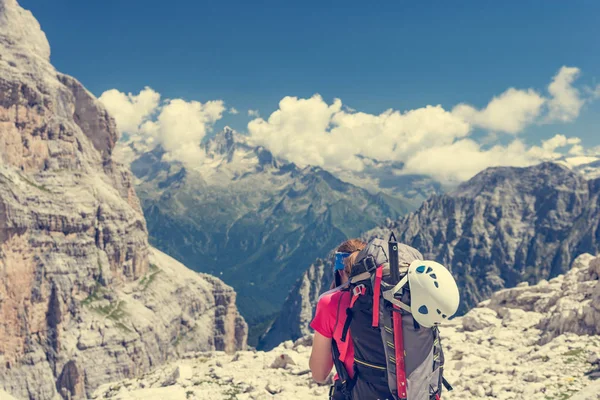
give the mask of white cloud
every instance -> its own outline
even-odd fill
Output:
[[[585,101],[580,92],[573,84],[580,74],[579,68],[563,66],[553,78],[548,87],[549,97],[544,97],[533,89],[521,90],[510,88],[500,95],[492,99],[485,108],[479,110],[470,105],[462,103],[454,107],[453,112],[470,123],[475,127],[493,131],[514,134],[520,133],[528,126],[536,122],[548,123],[555,122],[570,122],[577,118]],[[600,87],[590,92],[590,97],[597,97],[596,91],[600,93]]]
[[[572,85],[580,73],[579,68],[563,66],[554,78],[548,87],[548,90],[552,97],[548,102],[548,113],[546,118],[546,122],[568,122],[572,121],[579,116],[580,111],[585,102],[581,96],[579,90]]]
[[[103,93],[99,99],[114,117],[120,130],[132,135],[134,141],[141,141],[147,144],[161,144],[167,153],[165,158],[178,160],[187,163],[198,162],[204,155],[199,146],[206,133],[211,130],[215,122],[221,119],[226,109],[223,101],[219,100],[204,103],[175,99],[159,102],[160,95],[149,88],[145,88],[139,95],[125,94],[113,89]]]
[[[509,88],[480,108],[461,103],[448,110],[439,105],[431,105],[407,111],[387,110],[376,115],[358,111],[344,105],[339,98],[329,103],[317,94],[309,98],[287,96],[280,101],[279,108],[267,117],[261,118],[258,110],[247,110],[248,116],[253,118],[248,124],[249,142],[267,147],[276,155],[300,165],[316,165],[333,170],[362,170],[370,159],[405,163],[404,173],[427,174],[447,183],[467,179],[486,167],[504,165],[527,165],[544,160],[568,156],[581,157],[589,155],[578,139],[557,135],[535,146],[527,145],[522,139],[512,137],[506,144],[507,135],[517,135],[533,124],[553,122],[569,122],[576,118],[585,102],[600,96],[600,86],[579,91],[573,84],[580,73],[578,68],[562,67],[552,79],[545,95],[533,89]],[[167,157],[187,162],[196,162],[204,156],[198,145],[224,113],[237,114],[238,110],[232,107],[226,108],[222,100],[203,103],[178,99],[161,101],[160,94],[147,87],[137,95],[122,93],[114,89],[101,94],[100,99],[115,118],[120,129],[145,146],[161,144],[168,153]],[[475,140],[472,134],[477,128],[487,131],[481,139]]]
[[[470,123],[474,126],[493,131],[514,134],[521,132],[524,128],[532,123],[540,114],[545,101],[543,97],[532,89],[526,90],[519,90],[510,88],[499,96],[492,99],[484,109],[478,110],[471,106],[466,104],[460,104],[455,107],[452,112]]]
[[[160,94],[146,86],[137,96],[130,93],[126,94],[113,89],[104,92],[99,98],[108,111],[115,119],[118,127],[121,132],[133,133],[137,131],[138,127],[152,115],[158,107],[160,100]]]
[[[426,148],[409,157],[406,161],[403,173],[408,174],[425,174],[445,183],[454,183],[463,181],[470,178],[480,171],[488,167],[504,165],[524,166],[530,163],[525,145],[518,139],[506,146],[497,145],[487,150],[483,150],[480,145],[471,139],[463,139],[447,145]]]
[[[380,160],[401,160],[406,154],[435,143],[450,143],[456,138],[466,136],[469,131],[469,125],[459,118],[446,111],[440,106],[431,106],[409,111],[403,114],[398,111],[388,110],[378,115],[363,113],[350,113],[343,110],[341,100],[335,99],[330,106],[318,94],[308,99],[299,99],[295,97],[286,97],[282,99],[277,110],[266,120],[259,118],[249,122],[248,127],[251,141],[269,148],[274,154],[301,165],[317,165],[327,167],[360,170],[364,165],[353,154],[358,154]]]
[[[268,147],[275,155],[302,165],[317,165],[334,170],[361,170],[366,164],[358,155],[382,161],[405,162],[404,173],[419,173],[426,174],[447,182],[467,179],[486,167],[504,165],[528,165],[545,160],[555,159],[567,154],[578,155],[584,152],[579,139],[558,135],[536,146],[527,145],[523,140],[513,139],[507,144],[500,144],[507,134],[516,135],[532,125],[550,119],[559,119],[563,122],[568,122],[577,116],[581,107],[581,96],[573,84],[579,72],[577,68],[562,67],[548,87],[548,97],[532,89],[523,90],[511,88],[494,97],[481,109],[462,103],[449,111],[439,106],[428,106],[404,112],[388,110],[380,114],[356,112],[344,106],[339,98],[328,104],[318,94],[308,98],[286,97],[282,99],[277,110],[267,118],[257,118],[247,123],[251,142]],[[488,133],[479,143],[470,136],[476,128],[487,129]]]
[[[425,174],[433,177],[444,183],[455,184],[469,179],[485,168],[499,166],[527,166],[536,164],[543,161],[557,160],[563,158],[570,151],[560,152],[556,150],[565,146],[571,149],[578,147],[580,142],[580,138],[568,138],[563,135],[557,135],[542,142],[540,146],[528,146],[518,138],[506,145],[496,145],[488,149],[483,149],[480,144],[471,139],[461,139],[449,145],[427,148],[409,157],[406,162],[403,174]]]

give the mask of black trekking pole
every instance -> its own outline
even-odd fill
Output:
[[[400,276],[398,254],[398,244],[397,240],[393,231],[392,230],[388,243],[388,248],[389,260],[390,272],[394,286],[400,281]]]

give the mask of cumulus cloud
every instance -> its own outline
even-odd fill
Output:
[[[279,108],[267,118],[256,118],[248,123],[249,141],[268,148],[276,155],[301,165],[317,165],[333,170],[362,170],[365,166],[365,157],[382,161],[403,162],[405,166],[402,173],[417,173],[430,175],[446,182],[463,181],[486,167],[505,165],[528,165],[545,160],[555,159],[568,153],[575,155],[583,153],[579,139],[558,135],[536,146],[528,145],[521,139],[514,138],[503,144],[504,134],[517,135],[529,126],[551,120],[566,122],[576,119],[582,105],[582,96],[573,84],[579,73],[578,68],[564,67],[551,79],[546,96],[535,90],[510,88],[492,99],[481,109],[461,102],[449,111],[440,106],[428,106],[403,112],[390,109],[380,114],[357,112],[343,105],[341,99],[334,99],[330,104],[317,94],[309,98],[285,97],[279,102]],[[489,132],[479,143],[471,136],[478,128]]]
[[[513,134],[521,132],[525,127],[529,125],[540,115],[545,99],[538,93],[531,89],[527,90],[518,90],[514,88],[510,88],[499,96],[493,98],[484,109],[480,110],[466,104],[459,104],[451,111],[475,127],[479,127],[488,130]]]
[[[99,99],[115,119],[120,130],[131,135],[133,140],[155,145],[160,144],[166,151],[166,158],[191,163],[201,160],[204,154],[199,147],[201,141],[212,128],[215,122],[221,119],[226,109],[223,101],[217,100],[204,103],[179,99],[173,99],[160,102],[160,95],[149,88],[145,88],[137,95],[125,94],[113,89],[103,93]]]
[[[480,144],[469,138],[459,140],[449,145],[427,148],[415,154],[407,160],[402,174],[423,174],[431,176],[443,182],[453,184],[467,180],[485,168],[499,166],[529,166],[545,161],[555,161],[563,158],[568,154],[584,154],[583,150],[579,144],[581,140],[575,137],[568,138],[563,135],[556,135],[549,139],[542,141],[540,146],[527,146],[521,139],[515,139],[507,145],[496,145],[490,148],[483,148]],[[565,148],[565,151],[558,151],[559,148]]]
[[[548,113],[546,118],[546,122],[567,122],[572,121],[578,117],[581,109],[585,102],[581,95],[579,90],[572,85],[580,73],[579,68],[563,66],[554,78],[548,87],[548,91],[552,96],[548,101]]]
[[[341,100],[335,99],[331,105],[327,104],[319,94],[307,99],[300,99],[296,97],[286,97],[280,101],[279,108],[266,120],[259,117],[248,124],[250,139],[256,144],[265,146],[277,155],[301,165],[311,165],[358,170],[363,169],[363,164],[354,154],[381,160],[401,160],[405,154],[432,143],[451,143],[455,138],[466,136],[469,132],[469,125],[440,106],[430,106],[402,113],[398,111],[388,110],[378,115],[359,112],[351,113],[343,110]]]
[[[147,86],[137,95],[130,93],[125,94],[115,89],[105,91],[99,98],[108,111],[115,119],[118,127],[121,132],[133,133],[137,131],[138,127],[150,117],[157,110],[160,100],[160,94]]]
[[[586,157],[587,153],[578,139],[557,135],[535,146],[526,144],[518,135],[533,124],[556,122],[569,122],[577,118],[584,104],[600,96],[600,86],[579,90],[573,85],[580,74],[579,68],[564,66],[557,72],[545,90],[509,88],[479,107],[462,102],[449,110],[439,105],[431,105],[407,111],[389,109],[378,114],[360,112],[345,105],[337,98],[327,103],[318,93],[309,98],[285,97],[280,101],[278,109],[267,117],[261,118],[258,110],[251,109],[246,112],[252,119],[248,124],[249,142],[267,147],[276,155],[302,166],[315,165],[332,170],[361,170],[373,160],[404,163],[401,173],[427,174],[444,182],[463,181],[488,166],[511,165],[529,165],[539,161],[564,157]],[[103,93],[99,98],[115,118],[121,131],[128,133],[132,139],[146,146],[162,145],[167,152],[167,157],[186,162],[200,162],[204,153],[198,148],[201,141],[224,113],[237,114],[238,110],[233,107],[226,108],[224,102],[220,100],[203,103],[179,99],[161,100],[161,95],[147,86],[139,94],[123,93],[113,89]],[[483,129],[483,135],[472,135]]]

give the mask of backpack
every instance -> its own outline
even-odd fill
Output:
[[[443,377],[444,356],[437,326],[427,328],[419,325],[410,312],[393,303],[390,290],[397,285],[403,289],[394,298],[410,306],[410,291],[407,285],[398,284],[406,281],[409,264],[416,260],[423,260],[421,253],[412,247],[397,242],[393,232],[388,242],[375,238],[359,253],[353,268],[348,286],[342,290],[349,290],[352,296],[341,340],[352,340],[354,348],[354,376],[351,380],[338,353],[336,342],[331,342],[334,364],[340,378],[330,390],[330,399],[429,400],[441,400],[442,386],[449,390],[453,389]]]

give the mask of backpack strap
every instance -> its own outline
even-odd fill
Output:
[[[407,388],[405,364],[405,353],[403,335],[402,314],[400,308],[394,305],[393,320],[394,343],[395,351],[396,374],[398,397],[401,399],[407,399]]]
[[[340,353],[335,340],[332,340],[332,352],[334,365],[338,374],[340,382],[340,391],[343,395],[346,400],[351,400],[351,392],[357,379],[351,379],[343,363],[340,359]]]
[[[447,391],[452,391],[453,389],[453,388],[447,380],[442,375],[442,382]]]
[[[343,329],[341,339],[342,342],[346,342],[347,337],[347,333],[350,327],[351,322],[353,318],[353,311],[352,309],[359,297],[366,293],[366,286],[363,284],[359,284],[352,289],[352,296],[351,300],[350,305],[346,310],[346,320]]]
[[[375,280],[373,288],[373,306],[372,327],[379,327],[379,307],[381,288],[381,283],[383,275],[383,266],[379,266],[376,270],[375,276]]]
[[[340,384],[339,392],[341,392],[345,400],[351,400],[351,392],[356,382],[356,375],[354,378],[350,378],[338,347],[336,341],[332,338],[332,353],[334,366],[338,374]],[[359,285],[351,290],[353,295],[351,302],[351,308],[357,300],[359,296],[366,292],[366,287],[363,285]],[[347,333],[349,326],[347,319],[343,329],[342,341],[345,342]],[[349,287],[344,287],[342,291],[350,291]],[[341,303],[341,297],[338,306],[338,316],[339,314],[339,307]],[[330,392],[330,398],[332,395],[333,386]],[[336,326],[337,324],[337,317],[336,319]]]

